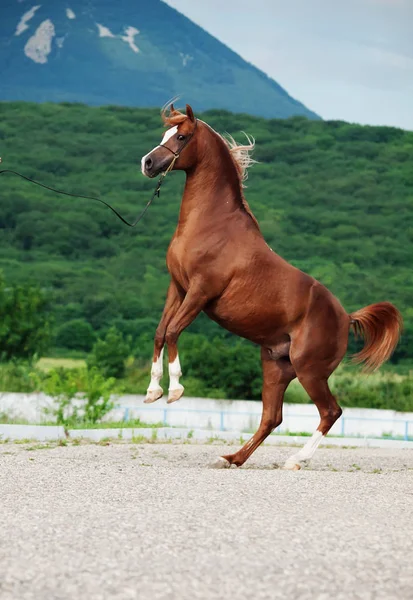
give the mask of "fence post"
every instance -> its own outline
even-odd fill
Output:
[[[129,409],[130,408],[126,407],[124,412],[123,421],[126,422],[129,420]]]
[[[223,431],[224,431],[224,413],[221,409],[220,414],[220,430]]]
[[[409,421],[405,421],[405,429],[404,440],[407,441],[408,441],[409,437],[408,435],[409,431]]]
[[[166,425],[167,425],[167,409],[164,409],[163,412],[163,424]]]
[[[341,422],[341,435],[344,436],[345,432],[345,417],[343,416],[340,418],[342,419]]]

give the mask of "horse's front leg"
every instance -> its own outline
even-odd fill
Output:
[[[169,388],[168,403],[174,402],[180,399],[184,391],[184,387],[179,381],[180,376],[182,375],[178,352],[177,343],[179,336],[184,329],[191,324],[198,315],[204,308],[208,300],[208,298],[202,289],[201,285],[197,283],[192,283],[181,305],[167,327],[165,338],[168,351],[170,384]]]
[[[163,373],[163,354],[166,330],[168,325],[182,303],[183,298],[180,294],[174,282],[172,280],[168,289],[167,296],[162,316],[156,331],[154,342],[154,351],[151,372],[151,380],[147,392],[145,403],[151,403],[161,398],[163,394],[163,390],[160,383]]]

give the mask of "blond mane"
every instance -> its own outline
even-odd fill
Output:
[[[257,162],[249,154],[255,149],[255,139],[242,131],[247,139],[248,144],[238,144],[230,134],[225,134],[225,136],[221,136],[227,145],[229,149],[232,158],[239,174],[241,187],[246,187],[243,182],[247,180],[248,176],[248,168]]]

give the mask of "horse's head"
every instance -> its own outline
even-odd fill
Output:
[[[174,169],[186,170],[192,166],[196,159],[195,153],[193,150],[193,139],[196,131],[197,121],[190,106],[186,104],[186,114],[180,112],[174,109],[171,103],[169,114],[162,114],[165,124],[171,126],[164,135],[161,143],[141,159],[141,170],[144,175],[151,178],[157,176],[159,173]]]

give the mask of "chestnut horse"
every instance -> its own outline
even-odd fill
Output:
[[[155,335],[151,380],[145,402],[154,402],[164,394],[160,382],[163,371],[163,351],[165,343],[168,349],[170,382],[168,403],[177,401],[185,391],[179,380],[181,373],[177,344],[180,334],[203,311],[224,328],[260,346],[263,373],[262,418],[257,432],[238,452],[217,459],[216,467],[241,466],[270,433],[282,423],[283,396],[289,384],[296,376],[317,407],[320,415],[320,424],[306,445],[286,461],[284,468],[297,470],[309,462],[320,442],[343,412],[328,387],[328,379],[346,354],[350,327],[365,338],[365,346],[354,358],[359,362],[364,362],[366,370],[374,370],[389,358],[398,342],[402,321],[399,311],[389,302],[377,303],[348,314],[334,295],[315,279],[289,264],[269,248],[242,192],[246,169],[253,160],[248,155],[254,144],[249,140],[248,146],[237,146],[231,137],[228,142],[204,122],[195,118],[190,106],[186,105],[186,115],[171,106],[169,113],[163,112],[164,124],[169,127],[160,144],[141,160],[143,174],[151,178],[171,168],[186,171],[186,182],[177,226],[167,253],[167,265],[171,278],[163,314]]]

